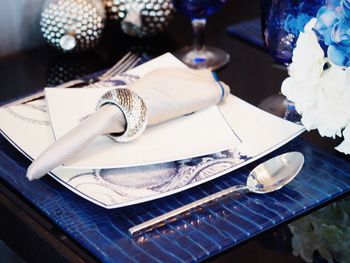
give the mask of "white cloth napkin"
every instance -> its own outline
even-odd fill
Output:
[[[134,91],[143,99],[147,107],[148,115],[148,125],[153,125],[194,112],[218,103],[229,94],[229,87],[224,83],[216,81],[209,70],[196,70],[184,68],[165,68],[163,69],[157,69],[149,73],[128,87]],[[56,167],[64,163],[70,159],[97,136],[112,133],[118,133],[123,132],[125,125],[125,120],[122,113],[119,108],[111,105],[106,105],[97,111],[75,128],[59,139],[45,150],[28,168],[27,173],[28,180],[38,179]],[[97,103],[99,98],[95,98]]]

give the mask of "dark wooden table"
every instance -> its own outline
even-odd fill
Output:
[[[145,51],[152,55],[157,55],[169,51],[173,51],[180,47],[191,44],[192,40],[190,22],[182,16],[178,14],[166,33],[150,39],[138,40],[123,35],[116,25],[108,25],[104,38],[96,50],[88,53],[73,55],[65,55],[47,46],[41,47],[4,58],[0,60],[1,93],[0,101],[5,101],[41,88],[48,85],[54,85],[70,79],[100,70],[112,65],[125,53],[131,49]],[[275,64],[273,60],[264,50],[254,47],[227,34],[227,26],[259,15],[259,0],[236,1],[230,0],[223,9],[208,20],[206,39],[207,44],[225,49],[231,56],[230,64],[219,72],[220,78],[231,86],[232,93],[255,105],[259,104],[264,98],[278,93],[282,81],[287,75],[287,71],[282,66]],[[97,260],[88,252],[24,200],[4,182],[0,181],[0,238],[4,241],[28,262],[93,262]],[[303,262],[300,258],[291,255],[290,235],[287,225],[284,224],[215,257],[208,261],[215,262],[267,262]],[[320,146],[326,151],[349,161],[350,158],[333,150],[339,141],[322,138],[315,131],[302,135],[305,139]]]

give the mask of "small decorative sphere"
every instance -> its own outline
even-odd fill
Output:
[[[52,45],[66,52],[72,51],[85,50],[95,47],[98,41],[101,36],[104,25],[105,14],[102,2],[87,0],[56,0],[50,2],[42,12],[40,24],[44,38]]]
[[[173,16],[175,9],[172,3],[172,0],[104,0],[108,17],[121,22],[121,29],[127,34],[133,36],[141,37],[154,35],[165,30]]]
[[[105,10],[106,8],[106,14],[108,19],[113,20],[120,21],[124,19],[127,13],[126,6],[126,2],[128,2],[128,0],[104,0]]]

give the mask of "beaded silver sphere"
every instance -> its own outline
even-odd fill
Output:
[[[126,6],[126,2],[128,2],[128,0],[103,0],[105,6],[107,18],[111,20],[115,20],[120,21],[124,19],[127,13]]]
[[[40,24],[44,38],[52,45],[64,51],[73,51],[86,50],[95,47],[102,33],[104,27],[105,13],[103,3],[99,0],[56,0],[50,2],[42,12]]]
[[[104,0],[108,17],[115,20],[121,21],[121,29],[127,34],[133,36],[141,37],[154,35],[165,30],[173,16],[175,9],[172,3],[172,0]]]

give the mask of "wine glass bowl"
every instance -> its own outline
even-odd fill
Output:
[[[225,4],[226,0],[173,0],[174,7],[190,19],[191,19],[194,37],[194,41],[193,46],[185,47],[175,52],[175,55],[183,62],[190,67],[198,69],[201,68],[207,68],[215,70],[227,64],[229,60],[229,54],[223,50],[213,47],[204,46],[204,32],[207,18],[216,12]]]

